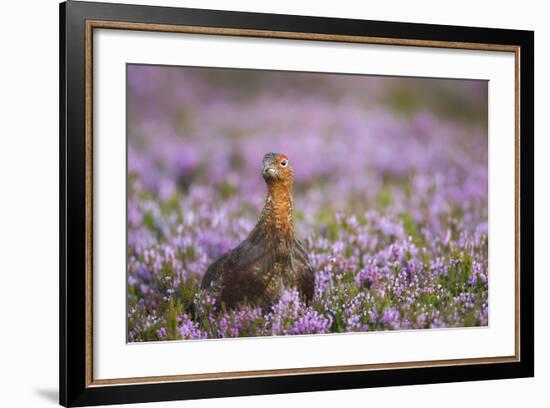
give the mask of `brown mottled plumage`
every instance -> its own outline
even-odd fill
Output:
[[[262,163],[262,174],[268,189],[264,207],[256,225],[245,240],[235,248],[222,256],[209,266],[201,284],[203,290],[230,308],[240,303],[251,303],[266,308],[278,300],[285,289],[296,287],[308,303],[312,298],[314,290],[314,272],[309,262],[308,256],[300,242],[295,238],[292,211],[292,194],[293,172],[287,157],[276,153],[269,153],[264,156]]]

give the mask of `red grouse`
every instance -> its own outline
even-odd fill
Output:
[[[309,262],[308,255],[299,241],[295,238],[292,212],[293,208],[292,195],[293,171],[288,158],[283,154],[269,153],[264,156],[262,163],[262,175],[267,185],[267,194],[264,206],[256,225],[245,240],[232,250],[226,253],[210,265],[201,282],[201,289],[216,299],[217,303],[224,303],[227,308],[232,308],[239,304],[248,303],[267,308],[279,299],[284,290],[290,288],[297,288],[307,303],[312,299],[314,291],[314,272]]]

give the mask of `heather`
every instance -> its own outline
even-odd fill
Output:
[[[128,66],[128,144],[127,257],[128,341],[191,339],[483,326],[488,324],[487,86],[485,82],[164,67]],[[287,154],[295,171],[294,199],[296,232],[307,251],[316,273],[315,297],[308,306],[291,287],[276,304],[265,310],[244,304],[231,311],[199,291],[200,280],[212,261],[244,240],[256,221],[265,196],[265,185],[260,175],[260,160],[270,150]]]

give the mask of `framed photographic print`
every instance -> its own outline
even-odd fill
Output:
[[[533,151],[534,33],[525,31],[67,1],[60,6],[60,192],[60,404],[78,406],[534,376],[533,265]]]

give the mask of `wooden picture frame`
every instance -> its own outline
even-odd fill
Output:
[[[431,383],[527,377],[534,376],[534,115],[534,32],[527,31],[280,15],[68,1],[60,5],[60,281],[60,403],[65,406],[76,406],[298,392]],[[361,365],[349,365],[187,375],[178,376],[132,377],[120,379],[99,380],[93,378],[93,249],[94,235],[93,212],[93,85],[93,31],[102,28],[121,30],[200,34],[207,35],[257,37],[269,39],[289,39],[351,43],[508,52],[515,54],[515,247],[515,354],[506,356]]]

